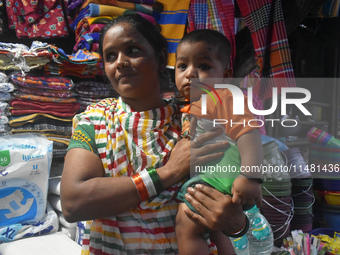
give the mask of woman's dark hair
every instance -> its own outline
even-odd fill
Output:
[[[129,24],[140,33],[141,33],[150,44],[154,50],[157,56],[164,48],[167,52],[165,61],[165,64],[167,64],[168,51],[167,50],[167,42],[165,38],[161,34],[159,29],[153,24],[138,14],[129,14],[120,16],[113,20],[107,23],[101,31],[99,42],[99,52],[103,59],[103,42],[105,35],[110,28],[115,25],[121,23],[127,23]]]

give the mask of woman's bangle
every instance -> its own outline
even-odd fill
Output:
[[[246,174],[245,174],[242,172],[240,172],[240,175],[242,175],[248,179],[255,181],[261,184],[263,183],[263,179],[261,178],[255,178]]]
[[[154,167],[153,167],[149,169],[148,172],[151,178],[153,183],[156,190],[156,194],[157,194],[161,193],[164,189],[164,188],[161,181],[159,176]]]
[[[163,187],[160,179],[155,169],[156,168],[152,168],[148,170],[145,169],[140,172],[133,175],[131,177],[134,183],[140,197],[141,201],[145,201],[149,198],[158,194],[163,190]]]
[[[240,237],[246,234],[249,228],[249,220],[247,216],[245,214],[245,220],[243,225],[241,229],[238,231],[231,233],[227,233],[224,231],[222,231],[222,233],[229,237],[236,238]]]

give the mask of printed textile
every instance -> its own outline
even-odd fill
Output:
[[[71,90],[65,90],[61,91],[55,90],[37,89],[31,88],[21,87],[17,86],[16,89],[23,94],[29,94],[33,95],[50,97],[63,98],[71,98],[77,96],[77,94]]]
[[[71,55],[66,54],[62,49],[51,45],[50,50],[53,55],[53,60],[55,60],[44,66],[45,73],[47,74],[63,76],[69,76],[67,75],[75,76],[83,78],[95,78],[96,75],[103,75],[101,57],[98,53],[94,52],[90,52],[86,50],[79,50]]]
[[[15,30],[18,38],[41,38],[64,37],[68,35],[68,31],[61,2],[58,0],[43,0],[39,1],[17,0],[6,0],[6,7],[10,28]]]
[[[32,100],[23,99],[15,98],[10,102],[10,106],[14,109],[33,110],[51,110],[56,111],[62,113],[72,113],[78,110],[79,110],[79,103],[62,103],[48,102],[44,102]]]
[[[33,123],[37,122],[42,123],[65,123],[65,125],[71,124],[72,120],[72,118],[63,118],[54,116],[50,114],[42,113],[33,113],[35,114],[31,114],[22,116],[11,116],[9,119],[9,123],[11,127],[18,127],[23,125],[27,123]]]
[[[109,0],[85,0],[81,8],[84,8],[91,3],[105,5],[109,6],[113,6],[120,7],[120,8],[132,10],[150,15],[152,15],[153,9],[151,5],[134,3],[125,1]]]
[[[10,76],[11,81],[16,85],[23,86],[21,87],[36,88],[42,89],[59,90],[70,90],[74,87],[74,83],[73,82],[70,78],[65,77],[49,76],[51,77],[45,76],[40,76],[42,77],[28,75],[24,76],[21,74],[14,74]]]
[[[20,92],[14,92],[13,94],[16,98],[21,99],[30,100],[39,102],[43,102],[60,103],[73,103],[77,102],[77,99],[75,98],[65,98],[50,96],[43,96],[32,94],[27,94]]]
[[[183,36],[185,32],[188,15],[188,11],[190,2],[190,0],[174,0],[170,1],[166,0],[158,0],[163,6],[163,11],[160,13],[154,11],[153,16],[158,24],[161,26],[161,32],[163,36],[167,39],[169,56],[168,62],[168,66],[174,67],[176,62],[175,55],[178,43]]]
[[[101,158],[107,177],[116,178],[123,176],[129,176],[153,166],[157,168],[163,165],[167,162],[171,150],[179,137],[181,131],[180,124],[179,107],[168,103],[165,107],[146,111],[136,112],[127,105],[120,99],[106,99],[95,105],[91,105],[84,113],[77,115],[74,119],[74,130],[69,149],[76,147],[87,149],[94,152]],[[153,254],[178,254],[177,244],[174,229],[174,221],[178,206],[175,195],[182,182],[168,188],[155,196],[124,213],[104,219],[99,219],[87,222],[83,241],[82,254],[148,254],[151,249]],[[106,127],[111,127],[108,133]]]
[[[257,59],[256,68],[257,76],[260,78],[275,78],[273,79],[259,79],[255,86],[255,92],[261,99],[266,100],[272,98],[272,87],[278,87],[280,92],[280,87],[295,87],[294,73],[291,61],[289,46],[285,27],[281,0],[260,0],[256,1],[250,0],[236,0],[240,9],[241,15],[245,18],[245,22],[250,31],[254,46]]]
[[[230,66],[233,67],[233,61],[235,57],[236,52],[235,39],[235,33],[234,10],[234,4],[233,0],[191,0],[188,17],[188,28],[189,32],[200,29],[209,29],[216,30],[222,33],[227,37],[230,42],[231,46],[231,51]]]

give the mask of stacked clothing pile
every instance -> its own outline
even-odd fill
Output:
[[[11,80],[17,89],[13,95],[16,96],[10,102],[10,111],[11,115],[9,123],[12,128],[12,133],[33,132],[38,132],[44,134],[48,139],[53,141],[53,158],[64,158],[71,135],[72,130],[71,125],[73,116],[78,112],[80,106],[75,97],[77,95],[72,91],[74,84],[70,78],[62,77],[43,76],[43,77],[28,75],[24,76],[19,73],[10,75]]]
[[[8,102],[11,100],[12,96],[11,94],[15,89],[14,85],[8,82],[8,77],[5,73],[1,72],[0,73],[0,135],[5,135],[10,133],[9,118],[8,120],[9,110],[9,106]]]
[[[186,30],[186,26],[188,15],[190,0],[126,0],[122,1],[112,0],[88,0],[84,1],[72,0],[68,0],[67,12],[73,21],[70,26],[75,32],[76,38],[76,43],[73,50],[75,53],[79,50],[94,52],[98,52],[98,47],[99,33],[106,23],[115,18],[122,15],[134,13],[139,14],[154,24],[159,24],[161,28],[161,33],[167,40],[168,44],[169,58],[168,65],[173,67],[175,64],[175,51],[180,40],[183,36]]]
[[[63,49],[51,45],[49,49],[53,57],[53,61],[50,62],[44,66],[44,70],[46,75],[70,76],[74,76],[84,78],[93,78],[97,75],[103,75],[101,57],[98,53],[94,52],[90,52],[86,50],[79,50],[75,53],[70,55],[66,54]]]
[[[111,97],[109,98],[115,97],[113,98],[118,98],[118,94],[114,89],[111,84],[101,82],[91,81],[92,80],[86,81],[84,79],[84,81],[77,82],[75,86],[75,90],[79,96],[78,100],[80,104],[80,111],[84,111],[88,105],[98,102],[103,99]]]
[[[74,52],[81,50],[94,51],[98,52],[99,33],[105,24],[116,17],[126,14],[134,13],[138,13],[155,24],[155,21],[152,14],[155,9],[155,0],[141,1],[127,1],[105,0],[87,0],[82,3],[79,1],[71,0],[68,4],[68,12],[74,19],[70,27],[75,31],[76,39],[76,43],[74,47]]]
[[[29,49],[25,44],[8,43],[4,43],[0,42],[0,70],[19,70],[27,72],[34,68],[38,68],[46,64],[51,61],[52,55],[49,49],[50,45],[39,41],[34,41]]]

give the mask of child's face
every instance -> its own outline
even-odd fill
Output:
[[[198,78],[200,79],[205,78],[223,78],[230,77],[232,73],[230,69],[226,67],[218,57],[218,53],[215,47],[215,49],[205,42],[189,43],[184,42],[180,44],[177,49],[176,55],[175,78],[176,85],[180,93],[188,100],[190,100],[190,88],[192,85],[192,78]],[[203,90],[195,89],[191,93],[195,92],[195,95],[191,94],[191,101],[199,98],[202,91]]]

